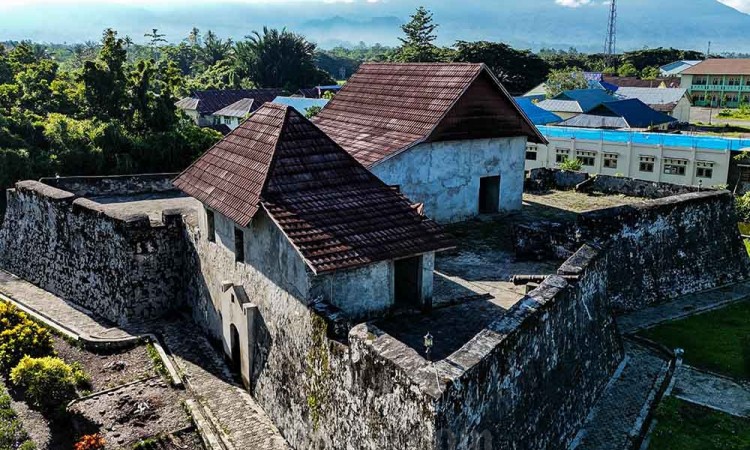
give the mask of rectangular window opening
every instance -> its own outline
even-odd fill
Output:
[[[235,257],[235,262],[244,262],[245,258],[244,243],[244,230],[237,228],[235,228],[234,233]]]
[[[215,219],[213,211],[206,209],[207,227],[207,232],[206,236],[208,241],[213,242],[216,240],[215,235]]]

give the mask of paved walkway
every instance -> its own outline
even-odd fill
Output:
[[[0,269],[0,299],[4,295],[18,301],[25,306],[40,315],[55,322],[58,322],[68,330],[80,335],[103,339],[117,339],[131,337],[130,334],[118,328],[108,321],[101,319],[94,319],[92,314],[84,309],[66,302],[60,298],[32,284]]]
[[[186,380],[191,394],[204,408],[213,424],[214,431],[223,436],[234,449],[272,450],[285,450],[290,448],[276,428],[250,395],[232,381],[232,376],[222,358],[193,323],[187,320],[161,323],[135,330],[131,333],[113,326],[108,322],[92,318],[87,311],[70,304],[58,297],[8,273],[0,270],[0,293],[40,315],[77,334],[100,338],[117,338],[128,337],[138,333],[155,333],[161,335],[171,353],[171,357]]]
[[[719,308],[750,297],[750,281],[679,297],[669,302],[653,306],[649,308],[622,315],[616,319],[620,332],[624,334],[631,334],[644,329],[650,328],[662,323],[675,320]]]
[[[626,357],[600,399],[590,413],[585,424],[568,450],[630,450],[644,431],[644,423],[661,389],[665,388],[669,371],[669,360],[648,348],[625,339]]]
[[[676,370],[675,379],[672,395],[686,401],[704,406],[736,416],[750,418],[750,386],[741,384],[729,378],[703,371],[683,364]]]

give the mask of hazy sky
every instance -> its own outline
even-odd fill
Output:
[[[306,2],[313,3],[317,2],[332,3],[340,2],[349,3],[372,3],[392,1],[399,1],[397,0],[160,0],[156,2],[153,0],[0,0],[0,7],[9,7],[21,5],[40,4],[48,4],[52,3],[61,4],[80,4],[91,3],[100,4],[104,3],[148,6],[152,7],[156,5],[198,3],[202,4],[211,3],[227,3],[231,2],[252,3],[277,3]],[[536,0],[543,1],[554,2],[562,6],[571,7],[579,7],[596,3],[601,3],[607,0]],[[750,13],[750,0],[717,0],[744,12]],[[425,0],[425,6],[429,7],[429,0]],[[517,1],[515,0],[498,0],[501,1]]]

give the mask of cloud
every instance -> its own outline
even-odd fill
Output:
[[[738,10],[750,14],[750,0],[718,0],[718,1]]]
[[[592,3],[592,0],[555,0],[556,5],[557,4],[565,7],[576,8],[587,5]]]

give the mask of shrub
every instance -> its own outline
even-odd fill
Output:
[[[744,222],[750,222],[750,192],[735,198],[735,207],[736,211],[739,221]]]
[[[74,446],[74,450],[99,450],[104,448],[106,441],[98,434],[94,434],[90,435],[86,435],[82,436],[78,442]]]
[[[576,158],[577,159],[566,158],[559,166],[561,170],[572,171],[580,171],[582,167],[582,161]]]
[[[70,401],[76,397],[76,380],[73,369],[61,359],[53,357],[34,358],[25,356],[11,372],[10,378],[12,383],[19,388],[24,390],[28,402],[33,406],[45,412],[53,412],[63,407]]]
[[[1,386],[0,388],[0,449],[7,449],[30,450],[36,449],[33,442],[28,440],[28,436],[16,414],[11,408],[11,399]]]
[[[27,315],[10,304],[0,302],[0,372],[7,374],[13,367],[17,365],[24,356],[39,357],[54,355],[54,350],[52,344],[52,338],[48,330],[29,319]]]

